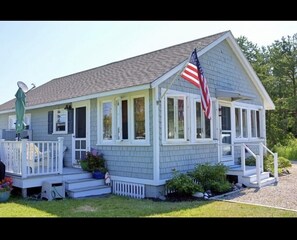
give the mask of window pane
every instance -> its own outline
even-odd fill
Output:
[[[201,114],[201,104],[200,102],[196,102],[196,138],[202,138],[202,129]]]
[[[144,97],[140,97],[142,98],[135,98],[134,101],[134,125],[135,139],[145,139],[145,101]]]
[[[251,110],[251,125],[252,137],[256,137],[256,130],[255,115],[255,110]]]
[[[103,103],[103,139],[108,140],[112,140],[112,103],[110,102],[106,102],[108,103]]]
[[[128,139],[128,102],[127,100],[123,100],[122,103],[122,138],[124,139]]]
[[[231,120],[230,107],[226,107],[222,106],[221,108],[222,114],[222,130],[231,130]]]
[[[243,133],[243,137],[246,138],[248,137],[247,122],[247,109],[242,109],[242,121]]]
[[[182,99],[178,99],[178,138],[184,138],[184,100]]]
[[[256,116],[257,130],[257,137],[260,137],[260,112],[258,111],[256,111]]]
[[[211,128],[210,119],[209,119],[205,117],[205,138],[211,138]]]
[[[58,110],[55,112],[56,114],[55,130],[58,132],[59,131],[64,131],[66,130],[66,126],[67,112],[66,110]]]
[[[236,137],[241,137],[241,117],[240,110],[239,108],[235,108],[235,117],[236,133]]]
[[[173,139],[174,137],[174,99],[172,98],[167,98],[167,124],[168,128],[167,131],[168,139]]]

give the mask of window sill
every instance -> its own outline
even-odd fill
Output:
[[[165,146],[172,146],[177,145],[175,146],[186,145],[205,145],[214,144],[218,144],[218,140],[199,140],[201,141],[189,142],[190,141],[184,142],[164,142],[160,145]]]

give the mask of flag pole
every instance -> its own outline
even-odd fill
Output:
[[[167,86],[165,90],[161,96],[159,100],[157,100],[157,104],[160,104],[162,99],[165,95],[169,89],[172,85],[173,83],[177,78],[178,77],[179,77],[181,72],[182,72],[183,69],[184,71],[185,66],[189,61],[190,57],[188,57],[188,60],[183,64],[182,68],[181,68],[173,79],[168,86]]]

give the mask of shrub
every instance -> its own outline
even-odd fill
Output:
[[[266,155],[264,159],[264,171],[268,171],[272,173],[273,175],[274,171],[274,159],[272,155]],[[278,173],[282,173],[285,168],[290,167],[292,166],[291,162],[286,158],[282,157],[278,157]]]
[[[171,191],[176,192],[176,194],[183,196],[184,195],[191,195],[198,191],[204,192],[203,191],[203,189],[201,185],[196,183],[194,183],[193,178],[188,175],[183,173],[179,173],[178,171],[174,170],[173,171],[173,178],[169,180],[166,181],[166,188]]]
[[[106,163],[102,153],[100,153],[96,150],[93,149],[91,152],[88,152],[87,151],[85,160],[82,160],[81,163],[82,168],[85,168],[86,171],[94,172],[95,171],[99,171],[103,173],[106,173],[107,171]]]
[[[211,165],[207,163],[208,164],[201,164],[197,166],[191,174],[191,176],[195,179],[201,184],[205,191],[210,190],[214,193],[220,193],[225,192],[231,189],[231,183],[228,182],[226,175],[228,168],[221,163],[215,164],[216,165]]]
[[[297,160],[297,139],[290,139],[287,144],[286,146],[278,144],[274,146],[275,153],[276,152],[278,152],[278,154],[280,157],[284,157],[291,160]]]
[[[274,171],[274,159],[272,155],[270,154],[265,156],[263,161],[264,163],[264,171],[267,171],[272,173],[273,175]],[[286,158],[282,157],[278,157],[278,172],[281,173],[285,168],[290,167],[292,166],[291,162]],[[254,166],[256,165],[256,161],[254,157],[253,156],[249,156],[251,157],[246,158],[246,165],[249,166]]]

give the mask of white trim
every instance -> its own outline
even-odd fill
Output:
[[[68,134],[68,111],[62,108],[57,108],[59,109],[54,109],[53,112],[53,133],[51,134]],[[66,117],[65,118],[65,130],[63,131],[57,131],[56,128],[57,119],[58,111],[63,111]]]
[[[153,136],[153,176],[154,182],[155,182],[159,181],[160,177],[160,155],[159,128],[159,104],[158,106],[157,101],[159,98],[159,88],[157,87],[153,89],[152,98],[152,105],[153,121],[152,126],[153,132],[152,130]]]
[[[229,37],[226,39],[229,44],[231,48],[234,52],[238,59],[245,69],[248,75],[254,84],[256,88],[262,97],[264,102],[265,109],[270,110],[276,109],[275,108],[275,106],[273,102],[264,87],[251,65],[246,58],[240,48],[235,39],[231,33],[232,32],[229,32],[225,34]]]
[[[166,182],[164,181],[161,182],[165,182],[164,183],[160,183],[160,180],[158,181],[146,179],[142,179],[136,178],[125,177],[115,176],[111,175],[111,180],[115,180],[120,181],[134,183],[145,184],[150,185],[157,186],[161,185],[165,183]]]
[[[150,134],[149,97],[149,92],[148,90],[142,91],[130,93],[124,94],[126,95],[110,96],[106,97],[97,99],[97,112],[98,116],[97,123],[98,127],[97,136],[97,140],[96,145],[125,146],[150,146]],[[138,140],[134,139],[134,127],[133,106],[133,102],[134,98],[138,98],[139,97],[144,97],[145,101],[145,139]],[[103,128],[102,113],[102,104],[105,102],[112,102],[113,106],[112,118],[113,118],[112,122],[113,126],[112,128],[112,132],[113,140],[103,140],[101,133]],[[121,104],[123,100],[127,100],[128,116],[128,139],[122,139],[118,136],[122,134]]]
[[[26,110],[38,109],[39,108],[48,107],[52,106],[65,104],[70,102],[75,103],[73,102],[78,102],[88,100],[95,98],[99,98],[113,95],[120,94],[128,93],[136,91],[145,90],[150,88],[151,87],[150,84],[144,84],[142,85],[136,86],[120,89],[113,90],[89,95],[67,99],[62,100],[58,101],[41,104],[26,107]],[[0,111],[0,114],[12,112],[15,112],[15,109],[10,109],[12,110],[8,110]]]
[[[86,107],[86,150],[89,151],[90,149],[90,100],[86,100],[84,101],[72,103],[72,106],[74,110],[74,116],[73,122],[74,132],[72,135],[72,158],[71,160],[73,165],[75,162],[75,139],[76,119],[76,113],[75,109],[81,107]]]
[[[189,59],[185,59],[184,61],[166,73],[152,82],[151,85],[152,88],[154,88],[161,84],[162,83],[167,80],[172,76],[177,73],[183,68],[185,64],[188,60]],[[189,54],[190,56],[190,53]]]
[[[190,57],[191,52],[189,52],[189,54],[185,60],[181,63],[163,75],[155,80],[151,83],[152,88],[156,87],[157,86],[163,82],[167,80],[172,76],[182,69],[185,65],[188,60],[189,55]],[[197,57],[199,57],[221,42],[227,38],[228,36],[226,33],[219,38],[213,42],[197,52]]]

